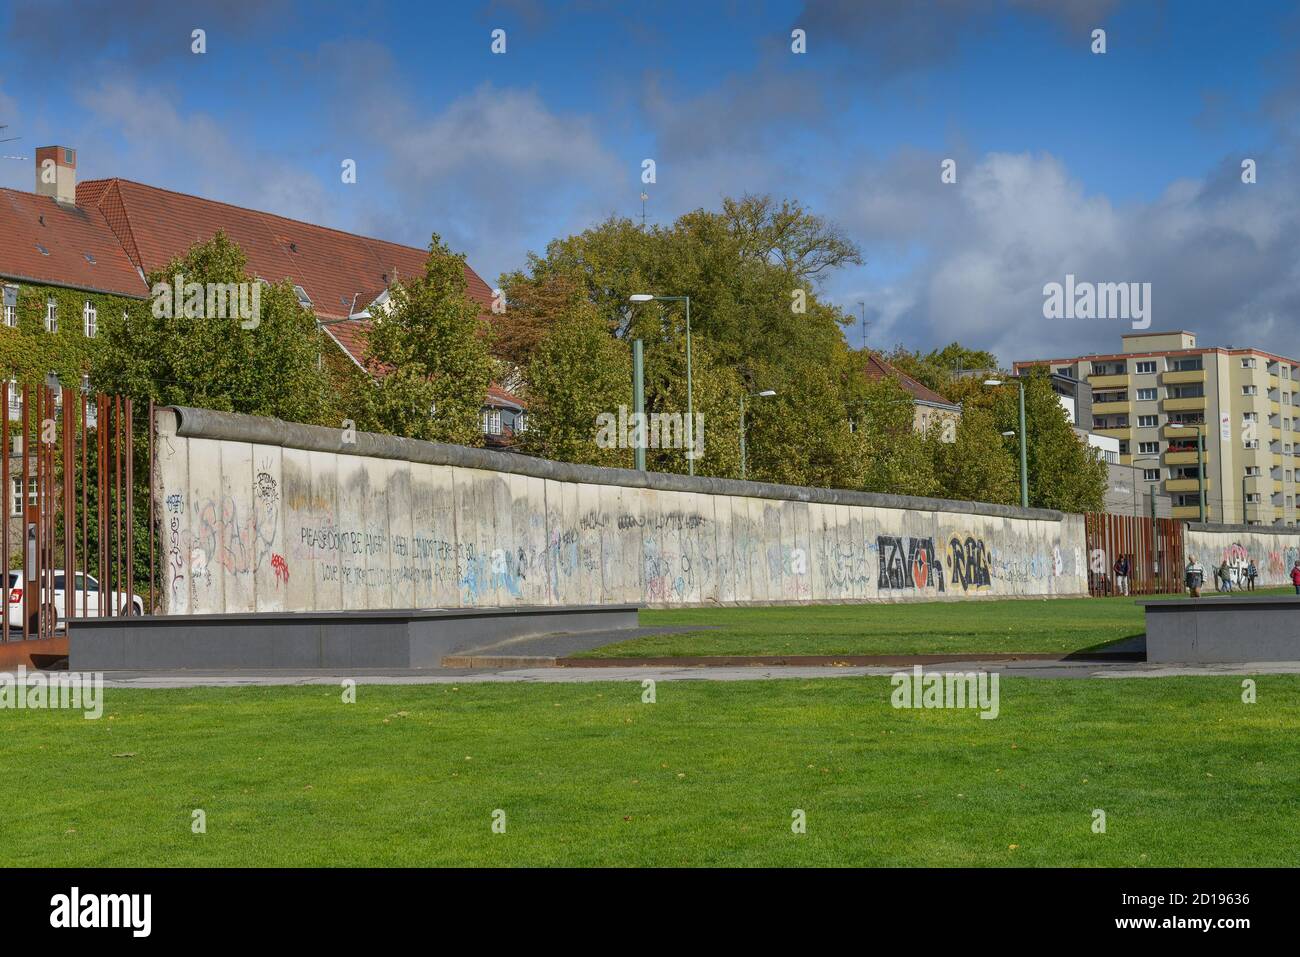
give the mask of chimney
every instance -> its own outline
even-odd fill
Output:
[[[36,194],[42,196],[50,196],[63,205],[76,205],[76,150],[59,146],[49,146],[36,149]]]

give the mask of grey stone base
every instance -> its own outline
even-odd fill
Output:
[[[1257,597],[1181,599],[1139,602],[1145,607],[1147,661],[1152,662],[1209,663],[1300,661],[1300,596],[1264,596]]]
[[[77,619],[69,624],[69,669],[78,671],[305,668],[437,668],[445,655],[491,646],[514,638],[557,633],[593,633],[596,646],[615,639],[608,634],[638,627],[636,605],[601,605],[591,606],[270,613]]]

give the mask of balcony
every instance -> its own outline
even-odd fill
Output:
[[[1207,400],[1205,396],[1183,398],[1168,398],[1164,400],[1163,407],[1164,411],[1205,411]]]
[[[1167,385],[1202,383],[1206,382],[1206,370],[1166,371],[1162,377],[1162,382]]]
[[[1095,433],[1100,435],[1122,439],[1129,438],[1131,431],[1131,427],[1127,426],[1104,427],[1106,428],[1095,427],[1091,430]]]
[[[1171,423],[1167,423],[1163,429],[1163,433],[1166,438],[1174,439],[1178,438],[1191,439],[1195,439],[1201,426],[1193,425],[1186,425]]]
[[[1281,467],[1283,464],[1283,456],[1280,454],[1272,454],[1272,465],[1275,467]]]
[[[1095,391],[1100,389],[1113,388],[1125,388],[1128,386],[1129,378],[1126,373],[1116,375],[1088,375],[1088,381],[1091,387]]]
[[[1199,519],[1200,511],[1198,505],[1193,505],[1185,506],[1173,506],[1171,511],[1172,517],[1176,519],[1191,520],[1195,521]],[[1209,517],[1208,506],[1207,504],[1207,518]]]
[[[1131,402],[1127,400],[1121,401],[1112,401],[1100,402],[1094,396],[1093,405],[1093,411],[1095,415],[1127,415],[1131,413]]]
[[[1164,461],[1166,465],[1196,465],[1198,454],[1196,451],[1166,451],[1164,454]]]
[[[1170,493],[1180,493],[1197,492],[1199,487],[1197,478],[1191,478],[1165,479],[1165,490]],[[1207,491],[1212,487],[1212,480],[1207,477],[1204,481],[1204,486]]]

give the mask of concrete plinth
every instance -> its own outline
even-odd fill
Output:
[[[637,628],[637,605],[604,605],[556,607],[525,606],[483,609],[433,609],[126,617],[79,619],[71,626],[69,638],[69,668],[76,671],[210,669],[438,667],[446,655],[495,645],[514,638],[557,633],[593,633],[593,647],[614,640],[608,633]]]
[[[1153,662],[1206,663],[1300,661],[1300,596],[1265,596],[1257,597],[1183,599],[1139,602],[1145,608],[1147,661]]]

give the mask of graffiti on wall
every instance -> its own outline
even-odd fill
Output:
[[[950,582],[954,585],[960,585],[963,590],[990,588],[992,579],[989,558],[983,539],[970,534],[953,534],[949,540],[947,561],[950,574]]]
[[[878,589],[885,590],[909,588],[916,589],[934,588],[939,592],[945,591],[944,572],[942,564],[936,560],[933,538],[914,538],[895,536],[877,536],[878,564]]]

